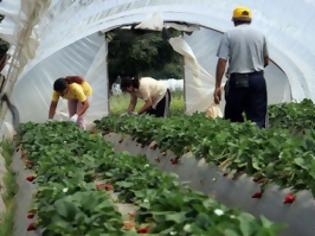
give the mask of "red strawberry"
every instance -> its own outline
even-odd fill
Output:
[[[296,197],[291,193],[290,193],[286,195],[284,200],[283,203],[285,204],[289,204],[293,203],[296,199]]]
[[[100,184],[96,184],[96,189],[99,190],[104,190],[109,191],[113,190],[113,188],[112,184],[108,183],[104,183]]]
[[[37,177],[33,176],[27,176],[26,179],[27,181],[31,182]]]
[[[134,228],[135,224],[135,222],[130,221],[126,221],[123,223],[124,227],[123,228],[127,230],[130,230]]]
[[[172,165],[174,165],[178,164],[178,160],[179,159],[175,158],[170,160]]]
[[[32,231],[36,230],[37,227],[35,223],[30,223],[27,228],[27,231]]]
[[[28,212],[27,217],[29,219],[33,219],[35,215],[33,212]]]
[[[257,191],[259,192],[255,192],[252,196],[252,198],[258,198],[258,199],[262,197],[263,193],[262,191]]]
[[[109,191],[113,190],[113,188],[112,184],[108,183],[110,184],[105,184],[104,186],[105,190]]]
[[[142,234],[144,234],[149,233],[150,229],[149,226],[143,226],[145,227],[140,227],[137,229],[137,233]]]

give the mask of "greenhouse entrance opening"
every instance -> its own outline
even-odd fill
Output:
[[[161,80],[171,92],[170,115],[185,113],[185,106],[183,94],[184,82],[184,60],[181,55],[174,51],[168,41],[169,38],[184,35],[179,31],[168,29],[170,30],[156,31],[139,29],[135,29],[135,25],[130,26],[125,26],[106,32],[106,40],[108,43],[108,54],[107,61],[108,65],[109,109],[110,113],[115,114],[122,114],[126,112],[130,101],[130,94],[121,92],[120,84],[121,78],[125,76],[151,77],[157,80]],[[143,105],[143,100],[138,99],[135,112]]]

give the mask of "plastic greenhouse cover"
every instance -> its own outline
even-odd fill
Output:
[[[12,38],[18,37],[18,42],[23,43],[25,48],[20,56],[20,60],[29,60],[19,78],[20,82],[30,77],[26,74],[35,66],[58,51],[87,36],[99,31],[106,31],[122,25],[131,24],[137,24],[147,18],[148,15],[159,13],[164,21],[186,22],[203,26],[223,32],[234,27],[230,21],[233,8],[238,5],[246,5],[253,9],[253,25],[267,35],[270,52],[270,56],[283,70],[287,76],[290,84],[292,99],[299,100],[308,97],[315,100],[314,88],[315,64],[314,58],[315,52],[314,38],[315,26],[313,22],[313,16],[315,12],[315,2],[307,0],[288,0],[266,1],[236,0],[171,0],[60,0],[12,0],[0,2],[0,7],[7,15],[15,17],[16,30]],[[20,38],[19,32],[26,26],[25,17],[34,16],[36,24],[32,29],[31,38]],[[1,33],[10,31],[11,24],[3,25],[0,29]],[[36,6],[39,11],[37,15],[32,15],[30,10],[32,5]],[[37,84],[45,83],[37,81],[32,87],[38,91]],[[23,65],[23,63],[17,63],[17,67]],[[32,110],[34,106],[29,106],[28,110]],[[28,86],[26,82],[22,82],[24,86]],[[20,10],[14,11],[16,6]],[[287,92],[283,98],[287,99]],[[188,78],[186,85],[190,83]],[[213,51],[209,53],[213,56]]]

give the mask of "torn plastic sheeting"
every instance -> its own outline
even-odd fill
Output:
[[[193,78],[185,81],[185,88],[186,113],[191,114],[197,111],[206,111],[212,102],[215,79],[200,65],[191,48],[184,39],[180,37],[172,38],[169,41],[174,50],[183,56],[185,61],[185,66],[189,71],[191,76],[184,76],[187,78]],[[222,87],[225,85],[223,83]]]
[[[185,23],[182,24],[173,22],[164,22],[162,17],[160,13],[156,12],[156,13],[149,15],[139,24],[135,26],[135,29],[141,29],[157,31],[162,31],[164,27],[165,28],[171,28],[175,29],[179,31],[190,32],[196,31],[200,29],[200,27],[196,25],[189,25]]]
[[[148,147],[142,148],[140,144],[132,140],[131,136],[111,133],[103,137],[113,144],[116,151],[127,151],[132,154],[137,155],[145,155],[151,164],[155,165],[166,172],[175,173],[179,176],[180,181],[186,183],[193,189],[213,197],[228,207],[241,209],[249,212],[257,217],[263,215],[274,222],[287,224],[287,228],[285,228],[279,236],[294,236],[298,235],[309,236],[313,236],[315,231],[315,226],[313,222],[315,215],[315,203],[312,194],[308,191],[302,191],[296,194],[296,201],[290,205],[283,204],[283,200],[289,189],[281,190],[277,185],[270,185],[265,190],[261,199],[253,199],[252,196],[255,192],[260,191],[260,186],[249,177],[247,175],[243,175],[234,181],[231,177],[224,177],[222,172],[215,166],[206,163],[204,159],[198,161],[192,154],[188,153],[182,156],[177,165],[172,165],[170,160],[176,156],[173,153],[168,151],[164,157],[158,149],[153,150]],[[159,162],[155,161],[158,156]]]
[[[190,32],[196,31],[200,30],[200,27],[196,25],[189,25],[185,23],[184,24],[174,23],[169,23],[165,22],[164,25],[165,28],[173,28],[179,31]]]
[[[135,26],[135,29],[144,29],[156,31],[161,31],[163,28],[163,20],[160,14],[159,13],[155,13],[151,15],[150,15],[139,24]]]

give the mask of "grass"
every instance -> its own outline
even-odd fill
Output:
[[[126,112],[128,107],[130,98],[129,94],[122,94],[120,95],[114,95],[110,96],[109,100],[110,112],[113,114],[118,114],[118,115],[123,113]],[[173,115],[179,115],[184,113],[184,103],[183,92],[181,91],[176,91],[171,93],[171,99],[170,114]],[[139,110],[143,104],[143,100],[139,99],[138,100],[137,105],[135,111]]]
[[[4,177],[5,191],[5,192],[2,197],[6,206],[6,213],[0,217],[0,236],[8,236],[12,235],[14,216],[15,205],[13,200],[16,193],[17,186],[15,180],[15,175],[12,171],[10,166],[11,166],[14,149],[13,143],[8,141],[1,141],[0,145],[2,149],[2,155],[5,160],[5,164],[7,171]]]

